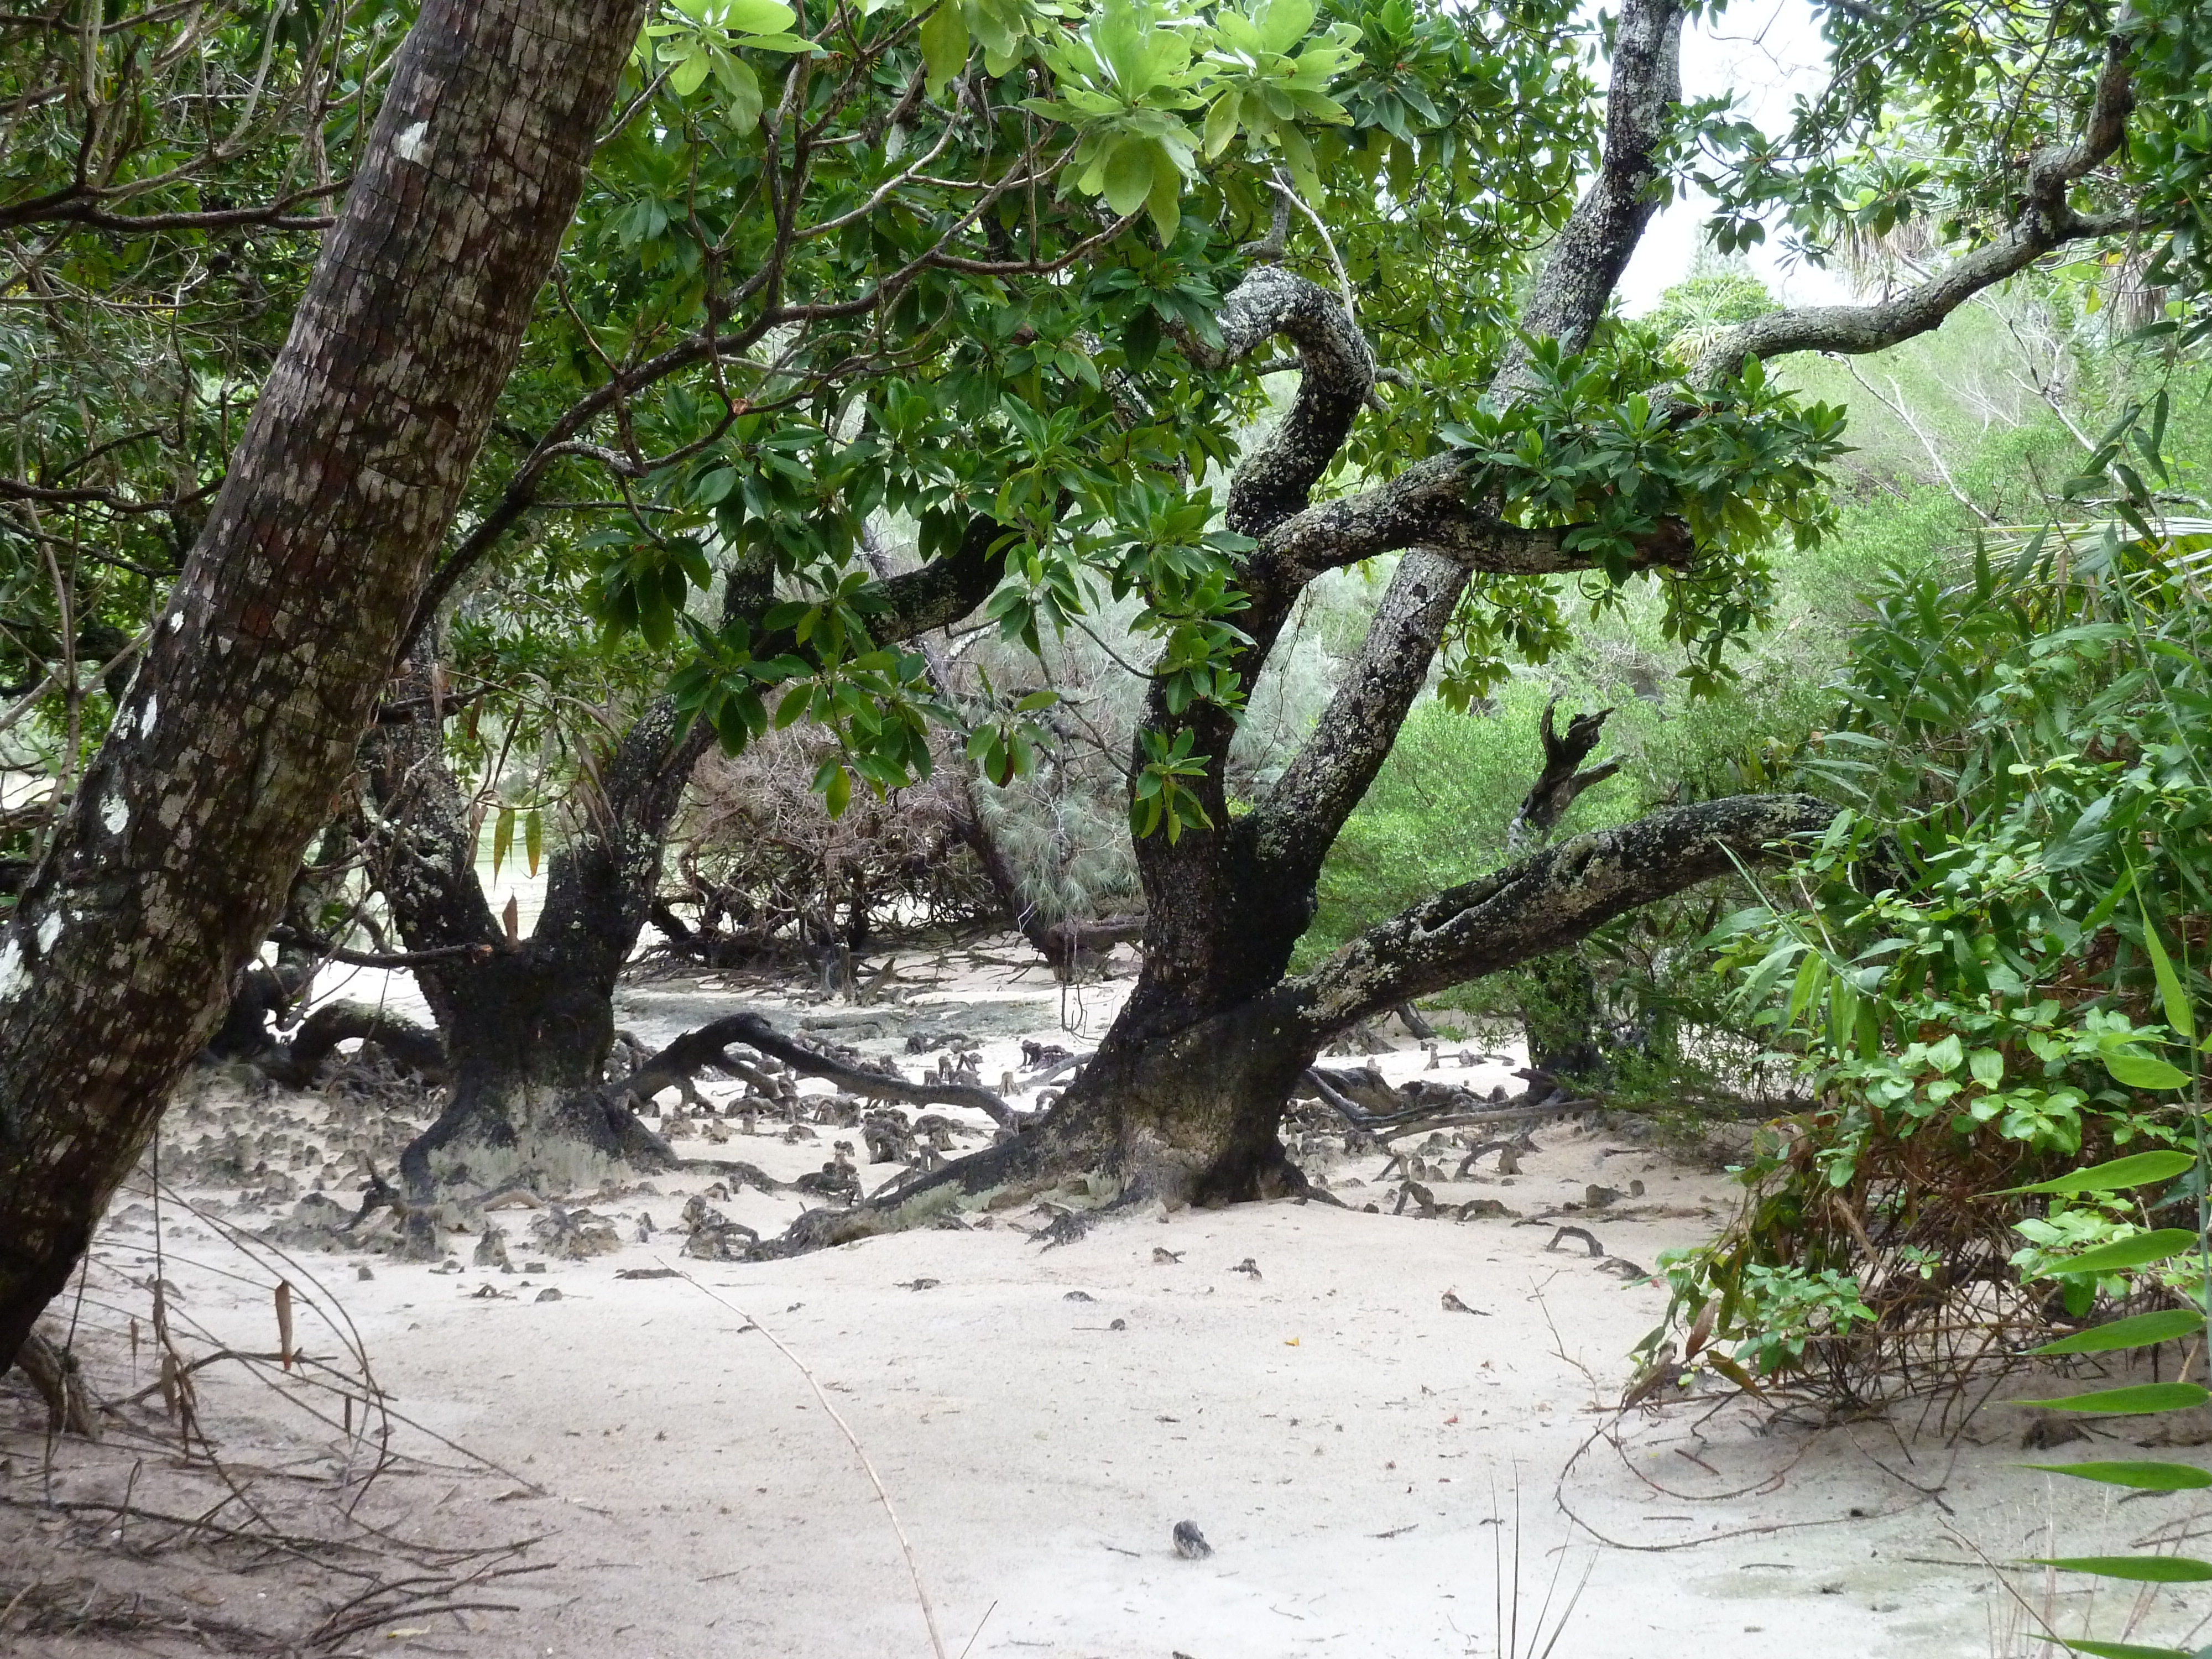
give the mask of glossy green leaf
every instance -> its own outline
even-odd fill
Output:
[[[2115,1053],[2104,1056],[2106,1067],[2115,1080],[2130,1088],[2155,1091],[2174,1090],[2186,1087],[2190,1080],[2188,1075],[2166,1060],[2152,1056]]]
[[[2154,969],[2166,1024],[2186,1042],[2193,1042],[2197,1034],[2193,1010],[2178,972],[2166,952],[2156,927],[2146,909],[2142,911],[2145,947]]]
[[[2151,1346],[2201,1332],[2206,1324],[2203,1316],[2189,1310],[2168,1310],[2125,1318],[2094,1328],[2027,1351],[2034,1356],[2116,1351]]]
[[[2194,1158],[2185,1152],[2168,1151],[2133,1155],[2066,1174],[2045,1182],[2002,1190],[1992,1196],[2033,1194],[2067,1195],[2089,1192],[2113,1192],[2170,1181],[2193,1166]]]
[[[941,0],[922,21],[919,33],[926,67],[927,91],[933,97],[964,67],[969,49],[969,30],[957,0]]]
[[[2096,1462],[2060,1465],[2029,1464],[2021,1467],[2104,1483],[2154,1492],[2189,1491],[2212,1488],[2212,1473],[2184,1462]]]
[[[2197,1247],[2198,1236],[2191,1230],[2171,1228],[2154,1230],[2098,1246],[2046,1266],[2039,1276],[2118,1273],[2149,1266]]]
[[[722,63],[718,65],[718,75],[725,94],[724,118],[733,131],[748,133],[759,124],[764,106],[763,92],[754,70],[742,60],[724,53]]]
[[[2143,1415],[2190,1409],[2212,1401],[2212,1393],[2200,1385],[2185,1383],[2160,1383],[2133,1386],[2058,1398],[2013,1400],[2005,1403],[2025,1407],[2104,1415]]]
[[[781,0],[725,0],[719,19],[724,27],[735,33],[761,34],[787,31],[796,20],[796,12]]]
[[[703,83],[712,68],[712,56],[703,46],[694,46],[675,65],[669,76],[669,87],[680,97],[689,97]]]

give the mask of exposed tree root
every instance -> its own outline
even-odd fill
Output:
[[[327,1004],[306,1018],[290,1042],[256,1058],[255,1064],[266,1074],[287,1086],[304,1089],[313,1085],[324,1064],[343,1040],[355,1039],[377,1045],[398,1065],[414,1070],[432,1084],[441,1084],[447,1080],[447,1055],[437,1034],[400,1017],[367,1005],[347,1002]]]
[[[732,1044],[741,1043],[775,1058],[802,1073],[828,1079],[849,1094],[913,1104],[955,1104],[982,1109],[1004,1129],[1018,1129],[1032,1121],[994,1091],[969,1083],[910,1083],[900,1074],[859,1067],[823,1054],[777,1031],[759,1016],[742,1013],[726,1017],[681,1036],[645,1062],[623,1087],[645,1095],[687,1080],[698,1071],[710,1066],[757,1080],[758,1072],[725,1052]]]
[[[47,1406],[52,1426],[95,1442],[101,1437],[96,1403],[83,1381],[72,1354],[58,1348],[35,1331],[27,1337],[15,1361]]]

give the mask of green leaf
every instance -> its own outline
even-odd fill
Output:
[[[2106,1067],[2116,1081],[2127,1087],[2151,1091],[2173,1090],[2188,1086],[2190,1077],[2169,1062],[2153,1056],[2113,1053],[2104,1055]]]
[[[1173,242],[1178,227],[1180,216],[1181,175],[1174,166],[1164,158],[1157,161],[1147,201],[1148,209],[1164,246]]]
[[[2139,1385],[2053,1399],[2015,1400],[2005,1403],[2032,1408],[2108,1415],[2146,1415],[2193,1408],[2212,1399],[2212,1392],[2197,1384],[2165,1383]]]
[[[2021,1467],[2144,1491],[2162,1492],[2212,1489],[2212,1473],[2179,1462],[2086,1462],[2064,1465],[2026,1465]]]
[[[536,877],[539,869],[544,842],[543,809],[533,807],[524,817],[524,836],[528,870],[532,878]]]
[[[1209,161],[1217,159],[1235,137],[1237,128],[1241,94],[1232,88],[1221,94],[1208,110],[1203,126],[1204,154]]]
[[[680,97],[689,97],[703,83],[713,66],[711,54],[703,45],[694,45],[672,70],[669,78],[669,86]]]
[[[2212,1564],[2187,1558],[2147,1555],[2034,1559],[2032,1563],[2063,1570],[2144,1583],[2177,1583],[2212,1582]]]
[[[504,860],[512,846],[515,825],[515,816],[513,807],[502,805],[499,811],[495,822],[492,851],[492,875],[496,881]]]
[[[1145,202],[1153,188],[1154,156],[1151,143],[1141,139],[1125,138],[1109,154],[1104,168],[1103,191],[1109,205],[1117,216],[1127,216]]]
[[[2146,909],[2142,911],[2145,947],[2151,961],[2160,992],[2166,1024],[2186,1042],[2195,1041],[2196,1030],[2192,1006],[2156,928]]]
[[[1287,54],[1310,32],[1315,19],[1315,9],[1309,0],[1270,0],[1255,16],[1261,45],[1269,52]]]
[[[2048,870],[2063,871],[2075,868],[2090,860],[2104,842],[2103,823],[2113,806],[2113,796],[2100,796],[2079,816],[2057,842],[2047,845],[2042,860]]]
[[[2151,1346],[2202,1331],[2206,1324],[2203,1316],[2190,1310],[2166,1310],[2112,1322],[2027,1351],[2032,1356],[2106,1352]]]
[[[2150,1265],[2197,1248],[2199,1238],[2194,1231],[2168,1228],[2151,1231],[2101,1245],[2045,1267],[2039,1277],[2124,1272]]]
[[[2106,1642],[2078,1638],[2045,1637],[2040,1639],[2067,1647],[2073,1651],[2092,1656],[2094,1659],[2203,1659],[2202,1655],[2193,1656],[2181,1650],[2128,1643]]]
[[[926,66],[926,91],[933,97],[964,67],[969,49],[969,33],[958,0],[942,0],[921,23],[919,34]]]
[[[796,20],[796,12],[781,0],[725,0],[720,20],[724,27],[737,33],[773,33],[788,30]]]
[[[2193,1167],[2195,1159],[2187,1153],[2168,1151],[2134,1155],[2069,1173],[2039,1183],[2005,1189],[1990,1196],[2040,1194],[2067,1195],[2082,1193],[2118,1191],[2168,1181]]]
[[[749,134],[759,124],[764,106],[762,90],[756,72],[742,60],[726,54],[718,67],[718,76],[725,93],[724,118],[734,131]]]

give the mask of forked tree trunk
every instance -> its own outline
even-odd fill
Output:
[[[643,0],[428,0],[400,55],[346,201],[228,476],[112,730],[0,941],[0,1368],[3,1370],[87,1245],[98,1217],[142,1152],[175,1079],[221,1020],[234,974],[260,944],[310,838],[327,819],[462,489],[580,192],[592,147],[640,27]]]
[[[617,1165],[633,1170],[665,1165],[672,1151],[601,1085],[614,1034],[612,994],[657,898],[667,840],[692,772],[714,736],[704,723],[684,731],[668,697],[649,702],[592,769],[572,800],[574,824],[550,857],[545,906],[528,937],[509,939],[479,883],[467,807],[445,759],[441,716],[423,673],[407,674],[393,707],[409,716],[380,725],[362,747],[380,823],[369,836],[372,872],[410,951],[434,956],[413,969],[446,1041],[453,1090],[437,1121],[402,1155],[410,1199],[424,1202],[447,1187],[535,1179],[555,1189],[590,1184]],[[950,556],[880,583],[871,617],[878,641],[902,641],[967,614],[998,582],[1000,526],[979,517]],[[726,570],[726,601],[757,621],[772,599],[764,568]],[[763,655],[785,643],[756,629]]]
[[[371,871],[409,951],[427,957],[413,970],[443,1036],[452,1091],[437,1121],[404,1151],[401,1166],[412,1200],[424,1202],[444,1185],[496,1184],[539,1175],[561,1186],[585,1185],[617,1164],[650,1166],[666,1158],[666,1150],[628,1110],[608,1106],[599,1093],[614,1036],[612,992],[648,914],[659,877],[662,849],[687,779],[710,737],[705,726],[679,733],[672,706],[664,698],[647,707],[600,761],[577,800],[578,823],[550,855],[544,907],[529,935],[511,939],[491,909],[477,872],[470,814],[444,759],[441,724],[422,675],[408,675],[398,706],[410,716],[383,724],[365,744],[369,786],[380,824],[371,840]]]
[[[1092,1200],[1213,1203],[1261,1197],[1302,1186],[1277,1137],[1289,1089],[1329,1037],[1409,998],[1512,967],[1573,944],[1613,916],[1724,872],[1829,816],[1800,797],[1745,798],[1661,811],[1635,824],[1548,848],[1377,925],[1307,975],[1288,976],[1293,948],[1310,922],[1322,860],[1381,767],[1426,674],[1473,570],[1578,568],[1562,543],[1500,524],[1449,458],[1421,463],[1364,495],[1311,507],[1310,494],[1340,451],[1376,379],[1373,352],[1335,296],[1287,272],[1262,265],[1228,298],[1219,320],[1225,356],[1243,356],[1283,335],[1298,348],[1301,385],[1284,419],[1240,464],[1230,486],[1227,524],[1256,544],[1240,569],[1243,680],[1253,683],[1304,586],[1317,571],[1394,548],[1407,550],[1358,657],[1304,749],[1250,813],[1230,815],[1224,763],[1235,730],[1228,712],[1203,702],[1174,711],[1156,686],[1130,770],[1143,770],[1146,744],[1188,732],[1207,769],[1191,783],[1212,826],[1145,838],[1137,848],[1147,904],[1143,972],[1097,1054],[1043,1121],[1019,1136],[868,1205],[803,1215],[777,1249],[811,1249],[910,1224],[951,1206],[1005,1202],[1079,1181]],[[1520,321],[1527,333],[1585,347],[1648,218],[1668,106],[1679,97],[1677,52],[1684,14],[1675,0],[1628,0],[1617,30],[1604,161],[1559,240]],[[1676,525],[1656,529],[1638,553],[1655,563],[1686,556],[1687,532]],[[1516,356],[1498,373],[1492,392],[1508,402],[1522,393],[1526,366]]]

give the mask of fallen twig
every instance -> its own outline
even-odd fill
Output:
[[[796,1354],[757,1319],[687,1273],[677,1269],[677,1275],[759,1331],[773,1346],[799,1370],[829,1416],[844,1435],[872,1483],[898,1539],[921,1608],[936,1659],[948,1659],[933,1605],[921,1574],[913,1547],[885,1486],[854,1431],[811,1371]]]

